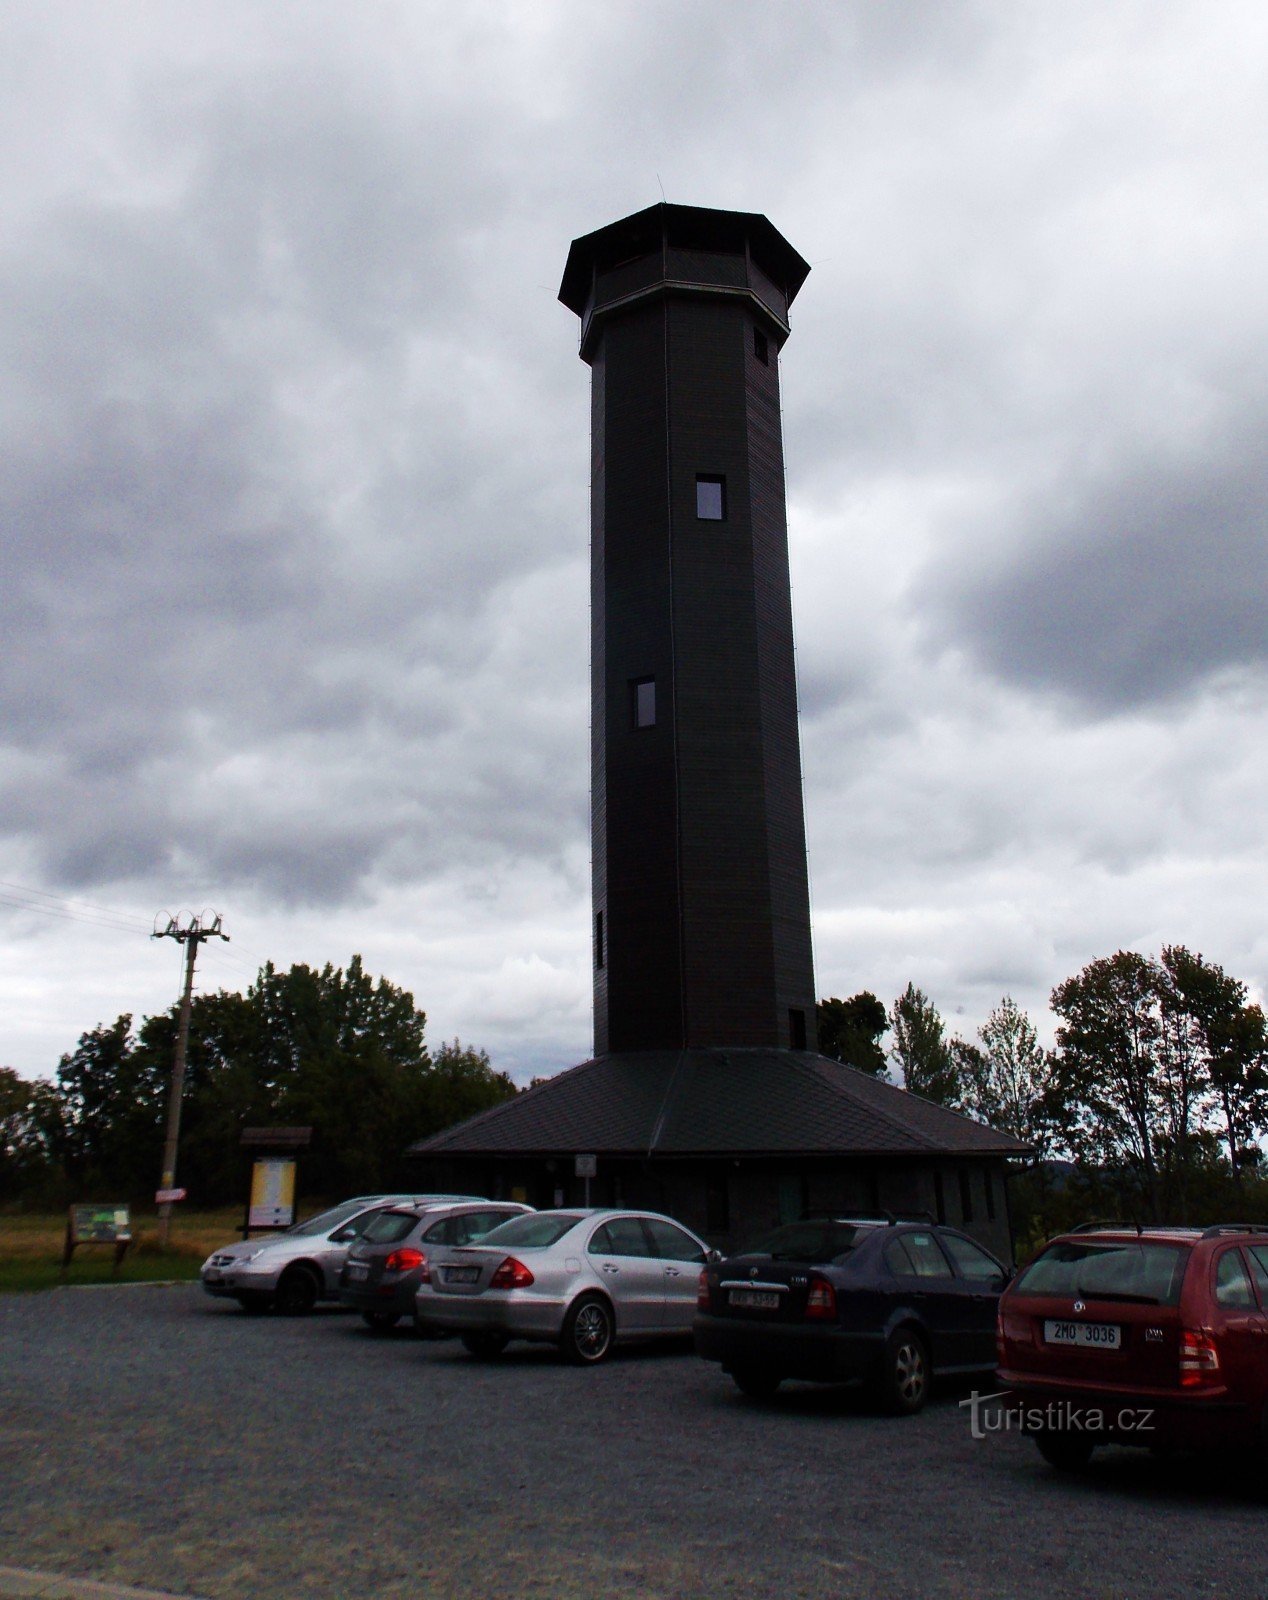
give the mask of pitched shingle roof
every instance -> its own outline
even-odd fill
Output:
[[[1029,1149],[1021,1141],[862,1072],[813,1053],[758,1049],[701,1049],[620,1053],[597,1057],[410,1148],[415,1155],[569,1155],[579,1151],[613,1155],[663,1156],[763,1154],[900,1155],[1022,1155]]]

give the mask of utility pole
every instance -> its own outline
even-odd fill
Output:
[[[152,938],[170,937],[185,947],[185,971],[171,1080],[160,1192],[169,1192],[174,1188],[194,972],[198,945],[214,936],[228,942],[229,936],[220,931],[222,919],[219,913],[204,912],[201,916],[191,916],[184,922],[168,915],[166,927],[160,929],[156,926]],[[159,1203],[159,1244],[161,1250],[167,1250],[173,1202],[169,1199]]]

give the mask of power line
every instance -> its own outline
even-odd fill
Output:
[[[36,887],[7,880],[0,880],[0,890],[8,890],[24,896],[53,902],[65,915],[77,915],[87,912],[101,915],[138,928],[147,927],[145,920],[134,913],[72,897],[62,896]],[[33,905],[29,909],[43,909]]]
[[[65,906],[45,905],[22,899],[0,889],[0,903],[17,910],[30,912],[137,936],[146,931],[144,922],[115,920],[109,917],[76,911]]]

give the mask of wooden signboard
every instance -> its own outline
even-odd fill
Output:
[[[64,1271],[68,1267],[75,1249],[81,1244],[101,1244],[114,1246],[114,1268],[116,1272],[133,1239],[128,1206],[119,1204],[98,1205],[81,1204],[70,1206],[69,1211],[62,1265]]]

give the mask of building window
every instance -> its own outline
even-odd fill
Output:
[[[936,1221],[940,1224],[945,1224],[946,1220],[944,1187],[942,1174],[940,1170],[935,1170],[933,1176],[934,1183],[935,1211]]]
[[[655,679],[650,677],[630,681],[632,726],[636,729],[650,728],[656,725],[656,688]]]
[[[725,520],[726,514],[725,477],[713,475],[696,475],[696,494],[697,516],[698,520]]]
[[[996,1214],[993,1175],[988,1169],[984,1174],[985,1199],[987,1219],[994,1222]]]
[[[754,327],[754,356],[763,365],[769,365],[769,348],[767,336],[762,330]]]
[[[966,1167],[962,1167],[959,1172],[960,1201],[961,1209],[961,1220],[966,1223],[973,1221],[973,1208],[971,1188],[971,1171]]]
[[[595,918],[595,959],[596,969],[601,970],[605,967],[604,925],[604,912],[598,911]]]
[[[789,1023],[790,1048],[795,1051],[805,1051],[807,1042],[806,1021],[805,1010],[798,1008],[790,1008],[788,1013]]]

